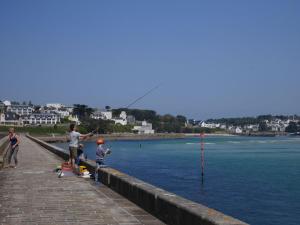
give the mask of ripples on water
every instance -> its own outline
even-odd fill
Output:
[[[192,200],[201,203],[252,224],[264,225],[269,224],[275,225],[279,224],[300,225],[300,139],[287,137],[230,137],[210,136],[205,138],[205,170],[204,183],[201,182],[201,170],[200,139],[194,138],[175,140],[138,141],[121,141],[107,142],[113,149],[112,153],[106,160],[107,164],[126,173]],[[89,158],[94,158],[96,145],[88,141],[85,145],[85,150]],[[66,147],[66,143],[57,145]]]

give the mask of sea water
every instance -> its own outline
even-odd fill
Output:
[[[105,159],[107,165],[152,184],[191,200],[215,209],[251,224],[264,225],[273,224],[300,225],[300,138],[294,137],[274,137],[206,136],[204,140],[204,178],[201,174],[201,151],[200,138],[191,138],[171,140],[123,141],[108,141],[107,145],[111,147],[113,153]],[[85,151],[89,159],[94,159],[96,146],[95,142],[85,142]],[[57,145],[66,148],[67,144],[57,144]]]

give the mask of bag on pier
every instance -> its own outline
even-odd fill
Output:
[[[62,163],[61,167],[61,171],[58,175],[59,179],[60,178],[64,176],[75,176],[75,173],[74,175],[72,165],[67,162],[63,162],[65,163]]]

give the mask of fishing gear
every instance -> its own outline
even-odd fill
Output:
[[[143,95],[134,100],[134,101],[125,107],[126,108],[128,108],[135,104],[135,103],[139,101],[148,95],[152,92],[160,87],[162,83],[154,87],[148,91]]]

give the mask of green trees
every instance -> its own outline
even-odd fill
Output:
[[[177,121],[181,123],[183,125],[186,123],[187,119],[186,117],[181,115],[177,115],[176,117]]]
[[[153,123],[153,128],[158,132],[162,132],[162,133],[166,132],[170,133],[174,132],[175,133],[182,133],[185,125],[185,121],[186,121],[185,117],[178,115],[180,116],[175,117],[169,114],[164,114],[166,115],[158,116],[156,117],[154,122]]]
[[[263,121],[259,123],[259,131],[263,131],[261,132],[265,131],[269,131],[269,129],[266,122]]]
[[[126,115],[131,115],[135,117],[136,120],[141,121],[146,120],[151,122],[155,120],[157,115],[155,111],[151,110],[147,110],[133,109],[123,108],[119,108],[117,109],[113,109],[112,112],[114,117],[118,117],[122,111],[124,111],[128,114]]]
[[[271,121],[274,117],[272,115],[268,114],[269,115],[261,115],[257,116],[257,120],[260,121],[262,121],[266,120]]]
[[[293,133],[300,132],[300,122],[298,122],[298,124],[295,122],[290,122],[288,128],[287,126],[285,131],[291,133]]]
[[[82,124],[79,126],[84,128],[86,132],[91,132],[96,130],[99,133],[108,133],[112,130],[110,128],[111,124],[115,124],[114,123],[113,121],[99,119],[99,120],[94,119],[86,117],[81,120]]]
[[[128,133],[132,132],[132,130],[133,126],[129,125],[125,125],[125,126],[119,124],[115,124],[114,122],[109,120],[95,119],[90,118],[86,118],[84,119],[83,119],[81,124],[79,127],[81,132],[83,132],[83,133],[95,131],[100,134],[115,133],[121,133],[128,132]]]
[[[112,133],[131,133],[133,128],[133,126],[131,125],[126,125],[114,124],[110,124],[109,128],[109,132]]]
[[[218,123],[226,124],[228,127],[229,125],[236,126],[242,126],[250,124],[258,124],[260,120],[258,118],[252,117],[243,117],[239,118],[227,118],[215,119],[211,119],[207,120],[207,122],[211,122]]]
[[[145,120],[148,122],[152,123],[152,125],[153,129],[157,132],[163,132],[161,133],[168,132],[173,132],[178,133],[183,132],[184,126],[185,128],[186,117],[182,115],[173,116],[172,114],[159,115],[153,110],[127,109],[129,108],[120,108],[118,109],[114,109],[112,110],[113,114],[114,117],[118,117],[120,115],[121,111],[124,111],[128,114],[126,115],[130,115],[134,116],[137,121],[141,121]]]
[[[79,119],[83,119],[89,117],[91,115],[94,110],[86,105],[82,104],[74,104],[73,114],[77,115]]]

